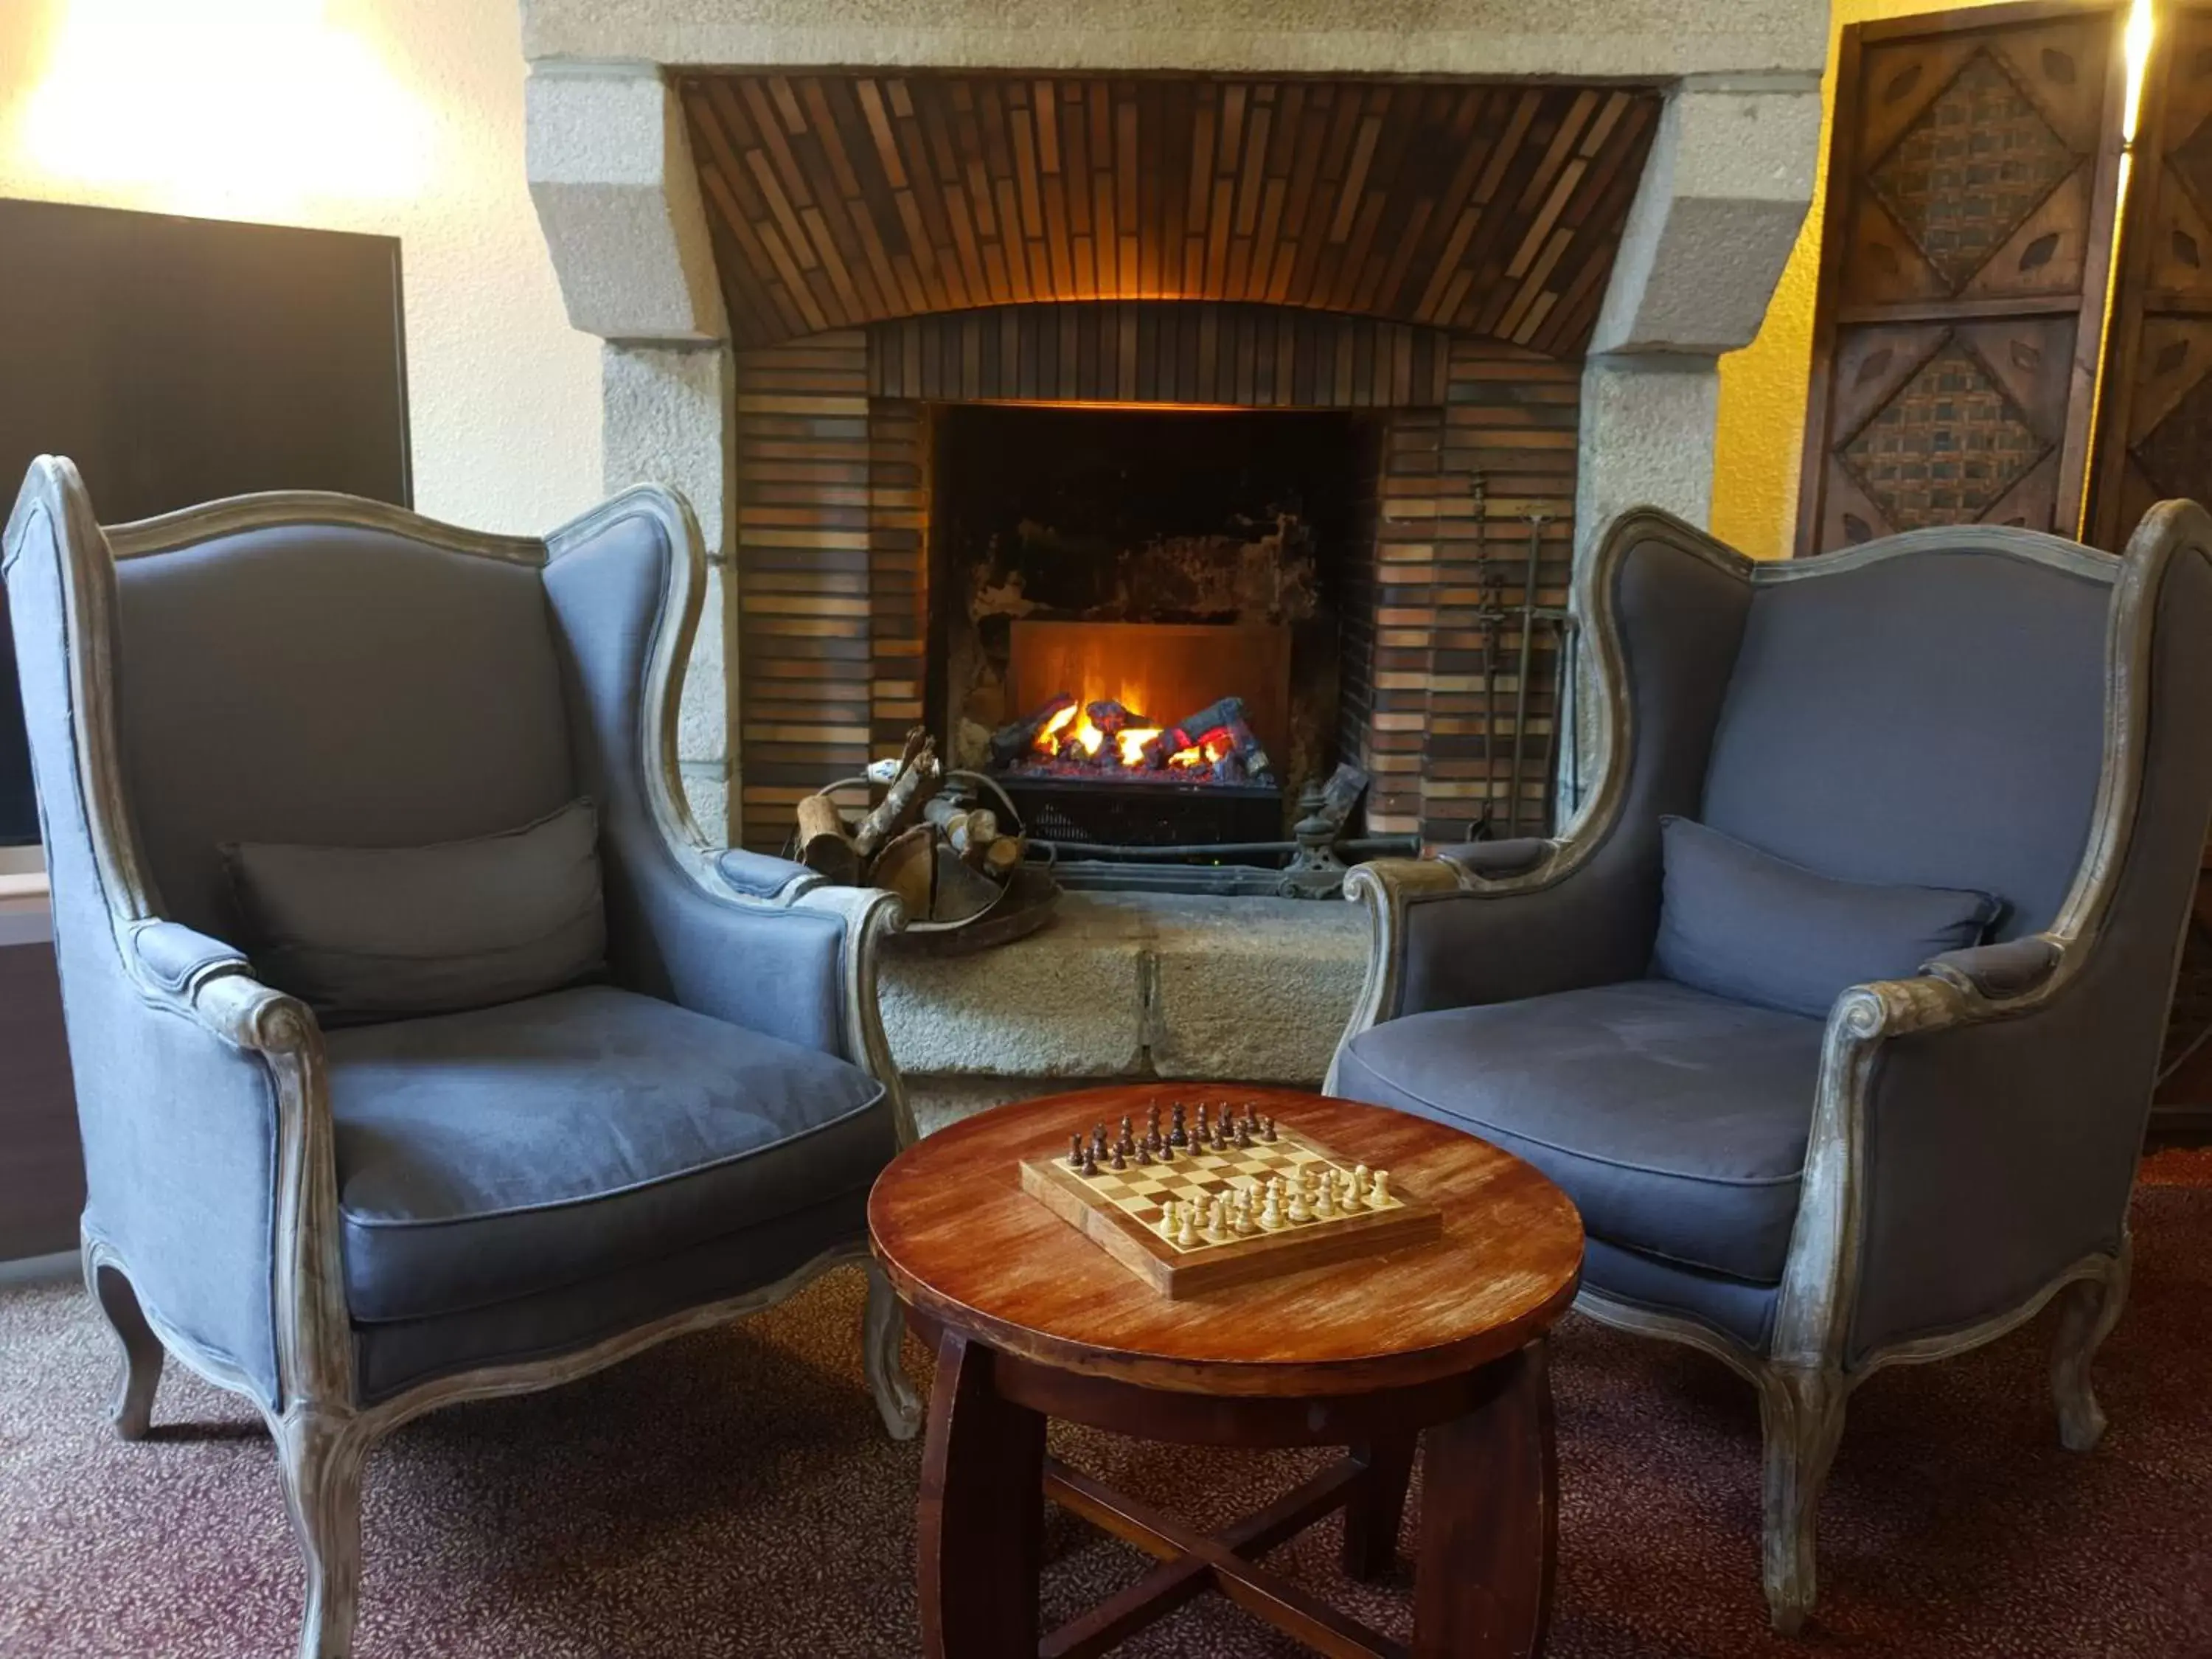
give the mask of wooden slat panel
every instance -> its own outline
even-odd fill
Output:
[[[1653,90],[1366,81],[1177,80],[920,73],[901,76],[696,73],[680,81],[733,329],[741,345],[768,344],[811,331],[990,305],[1144,298],[1273,303],[1490,332],[1570,356],[1587,340],[1660,107]]]
[[[934,401],[1174,402],[1259,407],[1389,407],[1443,402],[1450,344],[1445,332],[1386,321],[1253,305],[1130,301],[1006,307],[934,314],[877,324],[869,330],[869,390],[878,397]]]

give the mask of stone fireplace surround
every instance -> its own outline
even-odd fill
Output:
[[[707,198],[683,92],[703,74],[1021,70],[1024,76],[1362,77],[1604,82],[1662,100],[1592,321],[1568,370],[1571,501],[1555,503],[1560,580],[1611,514],[1648,501],[1701,522],[1709,505],[1717,356],[1752,339],[1811,196],[1827,12],[1820,0],[1751,0],[1725,8],[1685,0],[1101,0],[1051,8],[981,0],[523,0],[530,183],[573,324],[602,338],[605,483],[652,477],[682,488],[698,510],[711,561],[708,605],[686,681],[678,751],[696,811],[732,840],[763,838],[800,783],[776,776],[775,636],[762,617],[859,615],[863,702],[806,766],[867,751],[917,713],[919,676],[884,671],[884,538],[863,538],[870,592],[781,600],[747,560],[748,537],[792,518],[750,481],[747,424],[798,416],[859,422],[866,446],[898,426],[933,388],[887,384],[888,363],[911,374],[925,358],[899,342],[962,324],[948,316],[877,317],[803,338],[765,319],[771,299],[733,279],[728,222]],[[1269,1032],[1334,1032],[1356,990],[1365,929],[1338,908],[1248,900],[1233,923],[1199,902],[1088,899],[1007,958],[893,966],[885,1010],[902,1063],[946,1099],[1018,1093],[1045,1077],[1262,1075],[1310,1081],[1327,1055],[1325,1041],[1269,1042]],[[1372,728],[1382,827],[1434,830],[1459,807],[1419,753],[1431,726],[1447,726],[1450,684],[1435,674]],[[1425,629],[1432,653],[1453,598],[1436,548],[1436,493],[1407,490],[1382,526],[1401,567],[1376,617],[1381,629]],[[1167,293],[1127,258],[1078,298],[1106,305],[1240,299],[1181,288]],[[1001,974],[1069,987],[1059,1023],[994,1006],[982,982]],[[926,507],[885,471],[868,477],[867,524],[919,531]],[[845,353],[848,385],[775,386],[775,354],[817,371]],[[1443,352],[1469,362],[1516,347],[1456,332]],[[1338,332],[1383,326],[1338,311],[1298,313]]]

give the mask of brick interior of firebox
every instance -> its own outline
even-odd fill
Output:
[[[1303,786],[1326,775],[1338,756],[1344,678],[1364,676],[1364,628],[1346,626],[1367,607],[1352,550],[1372,536],[1379,423],[1354,412],[957,406],[933,411],[932,718],[959,764],[996,774],[1072,832],[1128,841],[1213,841],[1285,835]]]

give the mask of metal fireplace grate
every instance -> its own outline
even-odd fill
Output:
[[[1011,797],[1030,837],[1050,841],[1143,847],[1277,841],[1284,836],[1282,790],[1275,786],[1207,784],[1199,785],[1000,775],[994,779]]]

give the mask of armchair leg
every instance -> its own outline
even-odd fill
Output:
[[[163,1369],[165,1348],[147,1322],[131,1285],[118,1266],[107,1257],[104,1248],[88,1237],[82,1243],[82,1269],[87,1289],[100,1307],[122,1348],[124,1364],[111,1402],[111,1418],[118,1437],[129,1442],[142,1439],[149,1433],[153,1403]]]
[[[271,1421],[289,1506],[306,1571],[307,1591],[298,1659],[350,1659],[361,1572],[360,1496],[367,1442],[356,1417],[307,1407]]]
[[[1815,1545],[1817,1503],[1842,1432],[1848,1386],[1840,1373],[1820,1366],[1776,1365],[1764,1369],[1759,1383],[1764,1452],[1763,1579],[1773,1629],[1787,1636],[1799,1633],[1814,1604],[1816,1587]]]
[[[908,1377],[901,1358],[904,1323],[900,1303],[881,1265],[872,1259],[866,1263],[867,1289],[862,1335],[865,1372],[886,1430],[894,1441],[909,1441],[918,1432],[923,1416],[923,1404]]]
[[[2061,1443],[2069,1450],[2085,1453],[2098,1445],[2107,1423],[2092,1388],[2089,1370],[2094,1356],[2115,1326],[2124,1306],[2131,1273],[2131,1240],[2124,1237],[2119,1252],[2097,1276],[2070,1285],[2062,1295],[2062,1316],[2052,1353],[2050,1376],[2058,1415]]]

